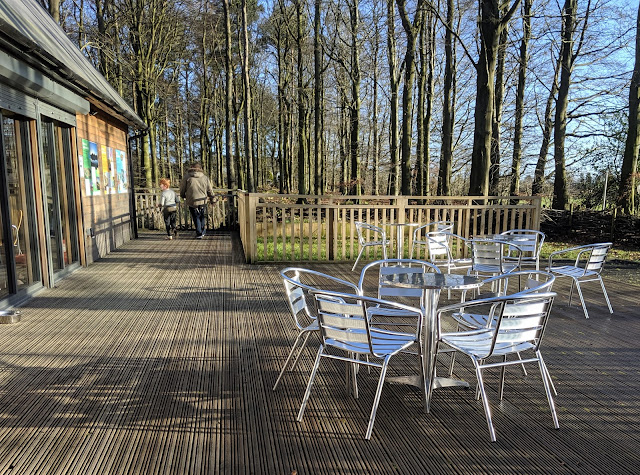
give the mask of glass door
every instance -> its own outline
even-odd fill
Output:
[[[0,214],[0,239],[0,298],[19,292],[32,284],[41,282],[41,275],[34,195],[33,168],[29,122],[4,111],[0,116],[2,127],[2,163],[0,167],[0,180],[3,190],[0,199],[2,210]]]
[[[49,244],[51,251],[51,265],[54,272],[59,271],[79,260],[77,226],[77,216],[72,165],[70,129],[43,118],[42,125],[42,134],[44,174],[43,178],[44,182],[46,206],[49,220]]]

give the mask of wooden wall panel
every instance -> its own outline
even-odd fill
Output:
[[[87,264],[104,256],[119,246],[131,239],[131,225],[130,192],[126,193],[106,194],[87,196],[83,178],[80,185],[82,198],[85,250]],[[82,154],[82,138],[97,144],[99,153],[102,145],[126,152],[127,161],[130,160],[127,147],[127,126],[101,112],[94,115],[77,115],[77,139],[78,155]],[[127,176],[129,176],[129,187],[132,182],[127,166]]]

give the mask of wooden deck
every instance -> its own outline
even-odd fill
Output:
[[[0,326],[0,474],[101,474],[266,473],[270,474],[311,473],[638,473],[640,462],[640,289],[605,276],[615,313],[610,316],[597,286],[585,289],[591,318],[587,321],[579,307],[568,308],[566,297],[557,299],[542,351],[558,391],[557,402],[560,430],[554,430],[539,376],[534,370],[525,379],[517,367],[508,373],[505,400],[499,404],[494,389],[489,390],[498,442],[490,443],[481,403],[475,400],[473,390],[436,390],[430,415],[423,412],[420,393],[412,387],[385,385],[371,441],[363,440],[378,374],[360,373],[360,400],[347,396],[338,366],[323,365],[302,424],[295,420],[318,341],[305,354],[297,371],[286,375],[276,393],[270,390],[294,336],[278,272],[284,265],[244,265],[237,238],[219,233],[199,241],[186,238],[166,242],[159,233],[144,235],[89,268],[78,271],[51,290],[43,291],[23,308],[22,323]],[[318,269],[352,280],[357,278],[348,263],[313,265]],[[457,375],[473,382],[469,363],[460,356]],[[559,282],[555,289],[565,296],[569,285]],[[412,362],[400,360],[399,369]]]

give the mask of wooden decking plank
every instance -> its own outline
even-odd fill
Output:
[[[615,313],[610,315],[598,285],[586,284],[584,291],[591,318],[586,320],[579,306],[567,307],[569,281],[558,280],[554,288],[559,293],[542,350],[559,392],[557,403],[561,430],[554,430],[540,379],[534,367],[525,379],[516,366],[508,372],[504,402],[497,401],[495,370],[486,376],[498,441],[491,445],[481,404],[473,396],[473,391],[441,390],[434,393],[431,415],[423,413],[421,395],[416,389],[385,384],[371,441],[363,441],[377,379],[377,370],[359,375],[360,399],[355,400],[344,390],[344,366],[335,362],[323,362],[302,424],[295,420],[319,342],[314,336],[295,371],[286,374],[276,392],[270,390],[295,336],[278,271],[287,264],[245,265],[236,237],[219,233],[201,240],[163,241],[161,234],[145,234],[101,261],[58,282],[57,288],[43,291],[25,306],[21,324],[0,327],[0,473],[291,473],[407,473],[634,473],[640,460],[636,449],[640,436],[634,428],[640,421],[640,366],[637,337],[640,326],[637,301],[639,288],[604,276]],[[353,282],[359,277],[347,263],[303,264]],[[469,362],[459,357],[455,374],[474,382]],[[415,370],[412,360],[404,356],[390,365],[400,372]]]

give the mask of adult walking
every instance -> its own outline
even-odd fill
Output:
[[[180,185],[180,196],[184,199],[190,211],[196,230],[196,239],[202,239],[206,230],[206,216],[207,200],[213,200],[214,194],[209,179],[204,173],[202,167],[199,163],[195,163],[189,168]]]

